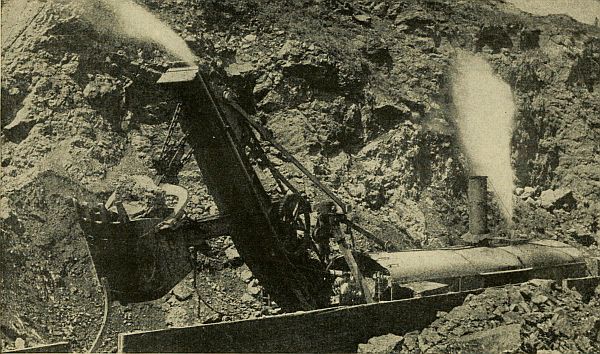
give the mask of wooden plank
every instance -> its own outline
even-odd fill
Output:
[[[13,350],[5,351],[5,353],[71,353],[70,343],[66,342],[51,343],[53,344],[42,345]]]
[[[438,311],[448,311],[462,303],[468,294],[481,292],[482,289],[470,291],[430,296],[419,298],[293,313],[259,319],[228,322],[162,330],[120,334],[118,346],[119,351],[124,353],[133,352],[351,352],[356,350],[359,343],[364,343],[371,337],[390,333],[401,334],[417,329],[423,328],[435,320]]]
[[[363,278],[362,274],[356,261],[350,249],[346,244],[345,239],[341,238],[338,242],[339,249],[346,261],[350,269],[355,281],[360,285],[365,299],[367,303],[374,303],[373,297],[366,283]]]

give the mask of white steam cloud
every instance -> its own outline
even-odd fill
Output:
[[[105,31],[124,36],[158,44],[171,54],[191,65],[196,64],[197,58],[182,38],[172,29],[143,7],[130,0],[83,0],[84,17],[99,29]]]
[[[593,25],[596,20],[600,18],[600,0],[508,0],[512,4],[523,11],[542,16],[553,14],[565,14],[570,16],[577,21]]]
[[[457,58],[455,66],[455,76],[453,82],[453,95],[457,113],[456,119],[462,144],[471,165],[472,172],[478,175],[486,175],[495,194],[501,203],[503,215],[507,221],[511,223],[513,208],[512,197],[514,186],[514,174],[511,162],[511,143],[515,106],[510,86],[494,74],[489,64],[482,58],[466,52],[459,52]]]

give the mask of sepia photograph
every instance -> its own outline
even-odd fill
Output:
[[[1,0],[0,215],[0,353],[600,353],[600,0]]]

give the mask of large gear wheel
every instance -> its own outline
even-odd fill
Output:
[[[291,192],[286,194],[279,204],[278,213],[280,224],[282,237],[280,241],[283,247],[288,254],[294,256],[298,256],[307,251],[310,245],[310,231],[311,233],[310,216],[311,208],[309,202],[303,197],[297,194]]]

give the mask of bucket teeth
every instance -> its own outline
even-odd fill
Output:
[[[93,215],[88,206],[88,203],[84,202],[80,202],[77,198],[70,198],[73,203],[73,207],[75,208],[75,212],[77,213],[77,217],[84,221],[88,222],[92,222],[93,221],[92,216]]]
[[[100,217],[100,221],[105,222],[109,222],[108,213],[102,204],[102,207],[99,213],[96,212],[95,208],[90,205],[89,203],[85,202],[81,202],[75,198],[71,198],[72,204],[75,209],[77,217],[81,219],[82,221],[87,222],[92,222],[92,223],[97,221],[97,215],[101,216]]]
[[[114,212],[107,209],[104,203],[98,203],[94,204],[86,202],[81,202],[76,198],[72,197],[71,200],[72,205],[74,208],[77,216],[81,221],[90,223],[101,224],[106,224],[125,223],[130,221],[129,217],[121,201],[114,203],[117,209],[118,215],[115,216]]]
[[[74,198],[71,198],[72,205],[74,208],[77,216],[80,217],[82,216],[81,209],[81,207],[77,199],[73,197]]]
[[[97,207],[99,211],[100,221],[103,223],[107,223],[111,220],[109,220],[109,215],[108,211],[105,206],[104,203],[99,203],[98,202]]]
[[[87,202],[82,202],[81,205],[82,211],[83,209],[84,220],[89,222],[93,222],[94,221],[93,214]]]
[[[72,202],[73,206],[75,209],[77,217],[86,222],[88,222],[92,220],[91,215],[91,213],[86,202],[79,202],[76,198],[72,198]]]

